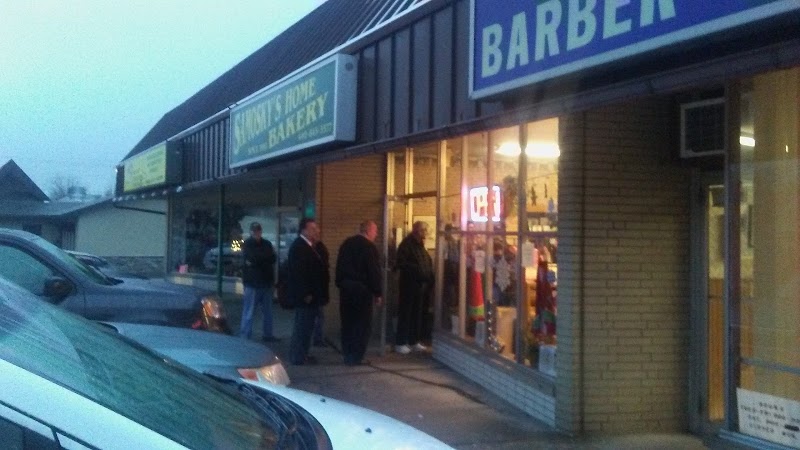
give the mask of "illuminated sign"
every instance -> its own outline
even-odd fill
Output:
[[[180,153],[172,142],[163,142],[128,159],[123,162],[123,192],[128,193],[148,188],[177,182],[180,176]]]
[[[237,167],[333,142],[349,142],[355,139],[357,65],[354,57],[340,54],[309,68],[287,80],[279,83],[233,109],[230,116],[230,167]]]
[[[470,220],[473,222],[488,222],[489,212],[489,202],[488,187],[476,187],[469,190],[469,200]],[[494,202],[493,207],[492,222],[501,222],[502,202],[502,196],[499,186],[493,186],[493,198]]]
[[[470,67],[470,98],[479,98],[596,66],[768,18],[800,10],[800,3],[796,0],[635,0],[471,0]]]

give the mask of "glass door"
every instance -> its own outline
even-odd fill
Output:
[[[393,345],[396,326],[398,298],[398,277],[394,268],[396,249],[405,237],[410,233],[415,222],[425,222],[428,226],[428,235],[425,246],[431,256],[435,256],[437,221],[437,199],[438,146],[434,144],[417,148],[411,148],[387,154],[387,181],[384,214],[384,275],[385,297],[384,306],[381,310],[381,347],[384,351],[388,345]],[[426,315],[428,323],[425,329],[432,329],[432,309]],[[429,307],[433,308],[431,299]]]

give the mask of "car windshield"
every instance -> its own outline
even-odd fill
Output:
[[[10,291],[11,299],[3,294],[9,292],[0,286],[0,358],[68,388],[185,446],[197,449],[230,448],[274,448],[278,438],[259,411],[233,390],[208,378],[195,374],[125,342],[95,324],[39,301],[16,301],[15,290]]]
[[[37,236],[32,239],[38,246],[65,264],[72,267],[86,275],[95,282],[100,284],[109,285],[117,284],[116,281],[84,263],[46,240]]]

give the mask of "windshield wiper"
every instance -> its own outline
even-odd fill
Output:
[[[239,389],[243,396],[251,402],[262,414],[270,424],[272,424],[278,437],[278,443],[277,448],[311,448],[303,442],[302,436],[298,431],[299,419],[297,414],[290,405],[283,401],[278,397],[272,394],[263,395],[247,384],[240,384]]]

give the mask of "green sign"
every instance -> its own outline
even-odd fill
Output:
[[[157,185],[165,184],[167,180],[167,144],[164,142],[145,151],[135,156],[124,162],[124,186],[123,191],[126,193]]]
[[[236,167],[335,141],[353,141],[355,132],[355,63],[350,56],[338,55],[281,83],[232,110],[230,118],[231,129],[230,166]]]

